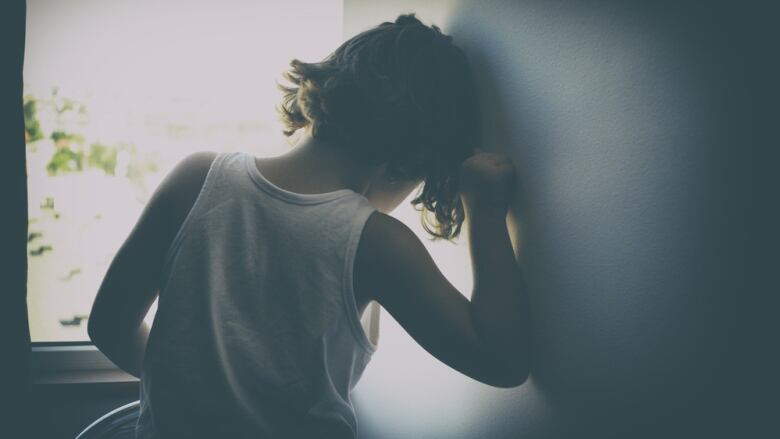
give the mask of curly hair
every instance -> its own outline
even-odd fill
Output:
[[[277,107],[285,127],[284,134],[290,136],[299,129],[309,126],[312,136],[345,148],[361,162],[371,165],[387,164],[387,176],[393,181],[423,181],[411,203],[421,214],[422,225],[433,238],[451,240],[459,235],[464,217],[458,186],[461,163],[475,152],[480,133],[479,110],[473,77],[465,53],[453,44],[452,37],[444,34],[437,25],[425,26],[413,13],[400,15],[394,22],[384,22],[349,39],[321,62],[307,63],[294,59],[290,63],[292,69],[282,74],[293,86],[277,85],[284,93],[281,105]]]

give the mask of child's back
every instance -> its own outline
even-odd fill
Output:
[[[257,437],[354,437],[357,427],[349,395],[375,348],[362,330],[352,288],[353,260],[365,221],[375,209],[365,197],[347,188],[322,194],[297,194],[274,185],[259,172],[253,156],[243,153],[219,154],[213,162],[196,201],[173,242],[166,259],[159,306],[147,347],[142,380],[142,408],[137,437],[186,436],[240,437],[250,431]]]

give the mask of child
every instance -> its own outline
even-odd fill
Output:
[[[368,30],[347,41],[320,64],[292,61],[281,109],[287,135],[302,134],[293,151],[280,156],[259,159],[244,153],[196,153],[181,161],[158,188],[111,264],[94,303],[88,329],[93,342],[118,366],[141,378],[141,409],[136,438],[206,437],[221,438],[357,438],[357,421],[349,396],[377,346],[364,333],[359,319],[370,300],[380,303],[430,354],[463,373],[490,386],[509,387],[521,385],[528,376],[528,303],[507,231],[506,216],[516,177],[512,163],[504,155],[474,151],[479,135],[477,100],[466,56],[435,26],[427,27],[411,13]],[[474,287],[470,302],[445,279],[417,237],[403,224],[387,214],[422,183],[412,204],[421,206],[424,227],[434,238],[453,239],[467,222],[473,263]],[[159,305],[151,331],[142,320],[159,292]]]

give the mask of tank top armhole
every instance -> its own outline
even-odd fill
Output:
[[[214,175],[222,160],[229,154],[227,153],[218,153],[210,165],[198,194],[189,211],[185,217],[166,253],[162,272],[164,277],[167,277],[167,272],[183,239],[186,235],[193,217],[206,193],[213,183]]]
[[[359,210],[355,217],[349,236],[346,254],[342,289],[346,318],[353,334],[358,344],[370,355],[376,351],[377,347],[369,340],[361,323],[359,313],[355,299],[353,284],[354,263],[358,245],[367,220],[377,210],[365,203]]]

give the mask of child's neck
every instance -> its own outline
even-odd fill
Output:
[[[273,182],[278,182],[280,186],[293,192],[308,193],[317,193],[330,192],[342,189],[350,189],[361,194],[366,194],[372,178],[379,167],[369,167],[360,163],[350,156],[348,152],[336,145],[326,143],[312,137],[309,133],[305,132],[301,135],[293,149],[287,153],[273,158],[259,160],[258,163],[264,165],[263,172]]]

